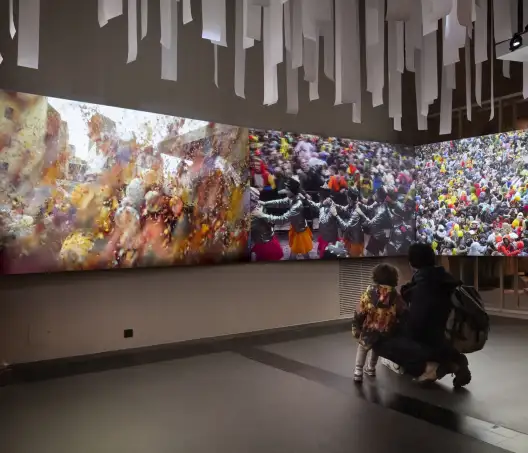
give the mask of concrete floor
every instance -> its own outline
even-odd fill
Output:
[[[479,434],[467,436],[434,422],[429,413],[422,421],[420,413],[409,414],[364,397],[362,391],[409,396],[408,400],[425,403],[430,412],[440,405],[469,416],[476,429],[490,422],[528,434],[528,392],[524,391],[528,368],[527,325],[511,322],[496,322],[487,350],[470,358],[475,379],[466,392],[456,394],[447,386],[424,389],[383,369],[375,382],[365,382],[360,390],[354,386],[351,377],[355,347],[347,332],[275,344],[243,351],[227,352],[0,388],[0,436],[5,453],[250,453],[375,452],[410,452],[420,445],[429,453],[452,451],[489,453],[507,450],[520,453],[528,450],[527,436],[501,428],[494,433],[485,426]]]

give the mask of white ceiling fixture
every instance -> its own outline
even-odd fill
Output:
[[[218,86],[218,47],[233,47],[235,56],[234,89],[237,96],[245,98],[245,57],[258,39],[263,41],[264,105],[272,105],[279,101],[278,65],[286,65],[286,108],[288,113],[297,114],[299,107],[299,70],[307,82],[310,101],[319,99],[320,66],[325,76],[335,83],[335,104],[351,104],[351,121],[361,122],[362,92],[365,88],[374,107],[384,104],[385,73],[388,74],[388,112],[397,131],[402,129],[402,74],[406,71],[415,73],[418,130],[425,130],[431,104],[441,97],[441,133],[451,133],[449,108],[455,86],[456,65],[466,65],[466,105],[472,105],[474,96],[478,105],[482,105],[482,63],[495,57],[504,60],[503,76],[510,77],[510,62],[524,62],[524,95],[528,98],[528,34],[516,22],[528,25],[528,0],[375,0],[230,0],[236,7],[227,9],[225,0],[159,0],[162,57],[161,78],[177,82],[177,66],[178,20],[184,25],[193,20],[192,9],[201,4],[202,38],[212,42],[215,67],[210,81]],[[39,57],[39,15],[38,0],[18,0],[18,25],[13,21],[13,0],[9,0],[9,34],[18,39],[18,65],[38,69]],[[141,49],[140,39],[147,35],[148,8],[156,2],[145,0],[98,0],[98,18],[101,28],[127,10],[129,47],[127,61],[132,65]],[[465,48],[467,54],[472,42],[474,50],[475,89],[472,93],[470,55],[460,62],[460,49]],[[233,11],[236,30],[228,42],[226,33],[227,11]],[[442,67],[438,69],[436,56],[439,38],[443,41]],[[518,1],[523,5],[523,17],[518,22],[517,11]],[[359,21],[365,22],[365,36],[360,35]],[[320,64],[319,54],[320,43],[323,48],[324,61]],[[362,2],[365,17],[358,17]],[[366,83],[362,84],[362,74],[367,74]],[[362,47],[366,56],[365,61],[361,59]]]

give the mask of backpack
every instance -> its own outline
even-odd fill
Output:
[[[490,328],[490,324],[489,317],[484,308],[480,295],[473,287],[461,285],[456,288],[451,297],[452,308],[447,322],[445,334],[448,340],[460,353],[466,354],[482,350],[487,341]]]

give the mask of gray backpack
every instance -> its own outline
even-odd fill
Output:
[[[459,352],[465,354],[482,350],[487,341],[490,329],[490,322],[489,317],[485,310],[479,294],[473,287],[461,285],[455,289],[451,297],[452,309],[446,327],[446,337]]]

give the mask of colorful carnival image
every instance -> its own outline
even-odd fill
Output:
[[[431,243],[438,255],[501,256],[528,256],[528,135],[525,130],[417,147],[416,155],[418,187],[417,202],[417,240]]]
[[[251,195],[251,221],[250,244],[252,261],[260,261],[406,255],[409,244],[414,241],[415,199],[414,175],[415,171],[414,149],[379,143],[268,131],[249,130]]]
[[[213,263],[248,259],[249,199],[247,187],[249,175],[247,146],[248,132],[244,129],[167,116],[20,93],[0,91],[0,103],[4,114],[0,120],[0,206],[1,264],[3,273],[20,273]]]

